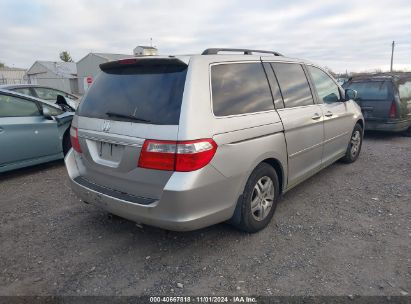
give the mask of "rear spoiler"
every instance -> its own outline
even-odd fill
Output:
[[[181,70],[186,69],[188,65],[184,62],[177,58],[171,56],[168,58],[127,58],[123,59],[100,64],[100,69],[103,71],[107,71],[115,69],[132,68],[149,68],[170,67],[174,67]]]

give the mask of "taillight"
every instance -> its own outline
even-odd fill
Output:
[[[82,152],[79,141],[78,134],[78,129],[72,126],[70,130],[70,136],[71,144],[74,150],[78,152],[78,153],[82,153]]]
[[[393,101],[390,108],[389,114],[389,118],[396,118],[397,114],[396,105],[395,101]]]
[[[162,170],[185,172],[197,170],[207,165],[213,157],[217,149],[217,144],[211,139],[199,139],[201,140],[183,141],[170,141],[146,140],[143,145],[140,155],[138,166],[144,168]]]

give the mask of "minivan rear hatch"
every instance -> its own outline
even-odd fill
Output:
[[[77,113],[77,118],[73,124],[77,129],[82,157],[78,159],[82,179],[89,183],[128,195],[154,199],[160,198],[162,190],[173,172],[139,168],[138,163],[141,149],[145,139],[172,140],[177,140],[181,107],[188,64],[176,58],[131,58],[102,64],[100,73],[80,104]]]

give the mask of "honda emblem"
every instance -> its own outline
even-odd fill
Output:
[[[104,120],[102,127],[102,131],[105,132],[109,132],[109,131],[111,127],[110,121],[108,120]]]

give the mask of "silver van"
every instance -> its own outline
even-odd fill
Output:
[[[239,49],[207,49],[201,55],[136,57],[101,64],[101,72],[81,102],[72,123],[71,134],[72,148],[65,160],[73,191],[85,202],[95,204],[114,214],[137,222],[172,230],[193,230],[226,221],[247,232],[255,232],[267,226],[273,216],[278,197],[325,167],[340,159],[349,163],[358,159],[363,138],[364,120],[359,107],[353,100],[356,91],[350,90],[344,91],[327,72],[312,63],[283,56],[276,52]]]

